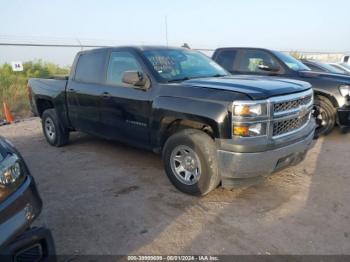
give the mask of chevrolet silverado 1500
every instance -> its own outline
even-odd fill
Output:
[[[209,58],[198,52],[184,48],[154,47],[126,47],[104,48],[79,52],[76,57],[69,77],[61,79],[30,79],[28,84],[30,100],[34,113],[42,118],[43,132],[49,144],[56,146],[62,146],[68,142],[70,132],[76,130],[141,147],[161,153],[167,175],[172,183],[181,191],[197,195],[205,195],[221,183],[225,188],[255,182],[265,175],[301,161],[309,148],[314,134],[315,123],[311,115],[313,96],[311,85],[302,81],[254,76],[233,76]]]

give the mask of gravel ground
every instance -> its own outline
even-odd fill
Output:
[[[160,157],[150,152],[139,150],[120,144],[92,137],[79,133],[72,133],[70,145],[60,148],[48,146],[41,132],[40,119],[34,118],[16,124],[0,127],[0,134],[10,139],[22,153],[37,182],[44,204],[44,209],[36,224],[48,226],[53,232],[58,254],[250,254],[350,254],[350,174],[349,170],[350,150],[350,134],[341,134],[337,129],[329,136],[319,139],[302,164],[285,170],[276,174],[257,186],[231,191],[219,188],[203,198],[192,197],[178,192],[170,183],[164,173]]]

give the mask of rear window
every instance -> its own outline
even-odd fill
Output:
[[[93,83],[102,83],[104,82],[105,52],[94,52],[90,53],[81,54],[77,63],[75,74],[75,80],[80,82]]]
[[[237,51],[235,50],[222,50],[224,51],[220,51],[216,58],[216,62],[228,71],[233,71],[233,64],[235,60],[237,53]]]

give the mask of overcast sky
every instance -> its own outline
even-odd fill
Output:
[[[135,44],[166,44],[165,23],[165,16],[168,22],[168,37],[169,45],[179,46],[186,42],[192,47],[199,48],[214,48],[224,46],[246,46],[263,47],[281,50],[293,50],[335,52],[350,52],[350,1],[342,0],[295,1],[265,0],[234,1],[230,0],[178,0],[174,1],[146,0],[126,0],[122,1],[112,0],[76,0],[72,1],[64,0],[1,0],[0,15],[0,42],[7,41],[65,43],[77,44],[79,40],[85,44],[112,44],[116,45]],[[0,47],[0,63],[17,60],[24,61],[36,58],[50,61],[59,64],[68,65],[72,62],[74,55],[79,49],[74,48]]]

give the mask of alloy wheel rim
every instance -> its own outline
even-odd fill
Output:
[[[322,107],[316,106],[316,110],[314,110],[318,113],[313,117],[315,117],[317,126],[317,129],[323,129],[327,124],[329,120],[329,118],[327,113]]]
[[[200,163],[199,157],[195,151],[189,147],[184,145],[179,145],[173,149],[170,159],[172,172],[174,173],[176,178],[182,183],[186,185],[192,185],[198,182],[201,174]]]
[[[52,119],[50,118],[46,118],[44,126],[45,130],[45,132],[48,138],[52,141],[55,139],[56,133],[54,124]]]

